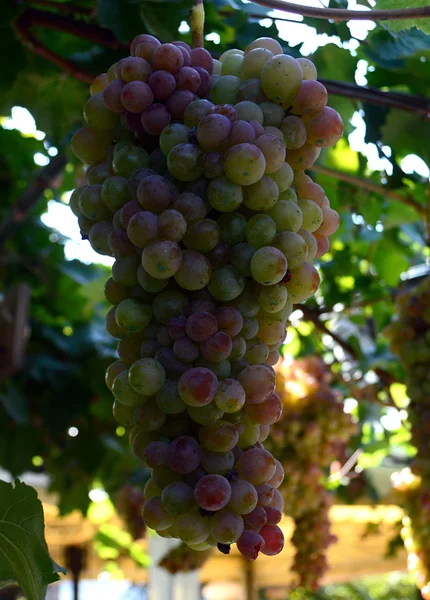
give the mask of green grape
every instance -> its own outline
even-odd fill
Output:
[[[271,244],[276,234],[276,223],[270,216],[263,214],[257,214],[250,218],[246,226],[246,238],[248,243],[256,249],[266,246]]]
[[[117,360],[110,364],[106,371],[105,376],[105,381],[107,386],[111,391],[113,382],[117,375],[128,369],[126,365],[122,360]]]
[[[229,413],[236,413],[244,406],[246,397],[245,396],[245,391],[239,382],[234,379],[227,378],[219,382],[217,391],[215,396],[214,401],[217,406],[222,412]]]
[[[193,507],[194,501],[193,488],[184,482],[172,482],[165,487],[161,496],[161,501],[164,508],[169,514],[176,515],[180,515],[188,512]]]
[[[145,358],[137,361],[131,366],[128,373],[130,386],[137,392],[146,396],[152,396],[158,393],[163,386],[166,380],[166,375],[163,367],[157,360],[149,358]]]
[[[167,157],[168,168],[171,174],[177,179],[186,182],[197,180],[203,173],[204,169],[203,159],[204,155],[200,149],[194,144],[183,143],[175,146],[171,149]]]
[[[179,123],[174,123],[164,128],[160,136],[159,141],[160,147],[163,154],[167,157],[170,151],[176,146],[180,144],[187,144],[189,139],[190,129],[186,126]]]
[[[286,285],[282,284],[276,284],[271,286],[259,286],[257,290],[257,297],[260,307],[268,313],[277,313],[285,306],[288,295]]]
[[[205,218],[189,226],[183,240],[183,242],[188,249],[195,250],[201,252],[208,252],[214,248],[220,240],[221,232],[218,223],[211,219]]]
[[[233,267],[227,265],[215,270],[207,287],[211,295],[217,300],[223,302],[227,302],[235,299],[242,293],[245,283],[243,277],[236,272]]]
[[[224,420],[218,420],[215,424],[201,427],[198,434],[199,440],[203,447],[209,450],[219,452],[225,452],[233,449],[236,445],[239,437],[237,430],[234,425]]]
[[[274,55],[282,54],[283,52],[282,46],[275,40],[269,37],[260,37],[249,44],[245,50],[245,56],[254,49],[257,48],[264,48],[270,51]]]
[[[212,266],[208,259],[202,254],[198,252],[190,250],[187,250],[182,253],[182,263],[178,270],[174,275],[175,281],[179,284],[181,288],[192,291],[201,289],[209,283],[212,272]]]
[[[317,250],[317,241],[315,237],[310,232],[305,229],[299,229],[298,233],[305,241],[308,251],[306,260],[309,262],[315,258]]]
[[[109,243],[109,237],[113,230],[113,226],[111,221],[104,220],[106,221],[98,221],[92,226],[88,236],[89,237],[89,241],[93,249],[98,253],[104,255],[112,256],[112,254]]]
[[[121,301],[115,309],[115,318],[119,326],[123,329],[130,332],[141,331],[147,327],[151,321],[152,317],[152,311],[151,307],[133,298],[128,298]]]
[[[274,102],[264,101],[259,104],[261,111],[262,109],[264,119],[262,124],[265,126],[279,127],[285,115],[283,108]],[[249,54],[246,55],[249,57]]]
[[[69,204],[70,208],[75,216],[79,217],[81,213],[80,204],[80,196],[82,192],[86,186],[84,185],[78,187],[74,189],[69,199]]]
[[[112,277],[115,282],[125,287],[132,287],[138,283],[137,274],[137,270],[140,262],[138,256],[121,256],[123,257],[118,257],[112,267]]]
[[[153,277],[146,272],[141,264],[138,268],[137,273],[138,282],[143,289],[151,294],[155,294],[160,292],[164,290],[168,284],[168,279],[158,279]]]
[[[134,414],[134,421],[136,425],[140,427],[142,431],[149,432],[157,432],[163,425],[166,419],[166,413],[161,410],[152,399],[143,405],[136,408]]]
[[[230,248],[246,240],[246,230],[247,224],[246,219],[240,212],[231,212],[220,216],[217,221],[221,232],[221,241],[229,248]]]
[[[214,516],[209,520],[210,528],[210,532],[212,536],[218,543],[225,544],[231,544],[237,541],[244,531],[244,523],[242,517],[227,509],[223,509],[216,512]]]
[[[196,407],[194,406],[188,406],[187,409],[189,417],[196,423],[203,425],[213,425],[223,417],[223,412],[213,401],[208,404],[201,406]]]
[[[261,70],[269,59],[273,57],[273,53],[269,50],[265,48],[256,48],[244,55],[243,61],[241,65],[241,78],[246,80],[254,78],[260,79]]]
[[[275,205],[278,200],[279,194],[278,188],[274,180],[267,175],[263,175],[256,183],[247,186],[244,190],[244,195],[243,204],[248,208],[257,211],[266,211]]]
[[[157,496],[161,496],[162,490],[157,486],[156,485],[153,480],[151,476],[147,481],[145,485],[143,490],[145,499],[148,500]]]
[[[261,74],[261,80],[262,88],[269,98],[286,109],[290,106],[302,82],[303,74],[300,64],[293,57],[283,54],[279,54],[268,60],[263,67]]]
[[[241,359],[245,356],[246,348],[246,342],[241,336],[237,336],[232,339],[232,350],[229,357],[231,361],[237,361]]]
[[[114,153],[113,166],[113,170],[115,174],[127,178],[137,169],[149,167],[149,155],[144,149],[136,146],[134,146],[130,149],[126,148]]]
[[[297,233],[290,231],[282,231],[276,235],[273,241],[273,245],[279,249],[283,253],[287,260],[290,269],[295,269],[302,265],[308,258],[308,248],[306,242],[302,236]]]
[[[110,145],[110,131],[103,130],[87,127],[77,130],[72,138],[71,144],[72,150],[76,157],[85,163],[92,163],[103,160],[107,155]]]
[[[101,192],[102,185],[98,184],[84,186],[79,195],[79,206],[84,216],[93,221],[99,221],[107,219],[110,215],[109,211],[102,201]]]
[[[266,161],[266,166],[265,173],[270,175],[277,172],[285,164],[286,151],[283,140],[275,136],[266,133],[256,138],[255,143],[262,152]]]
[[[244,319],[242,328],[241,335],[245,340],[249,340],[257,336],[259,327],[258,320],[252,317]]]
[[[241,186],[228,179],[225,175],[211,180],[207,189],[208,199],[212,207],[221,212],[230,212],[236,210],[241,205],[243,198],[243,190]]]
[[[87,101],[84,107],[84,117],[88,125],[97,129],[109,130],[114,128],[118,120],[118,115],[107,108],[104,102],[102,93],[100,92],[90,97]]]
[[[240,77],[241,73],[241,69],[243,61],[243,55],[237,53],[233,53],[226,57],[224,61],[222,61],[222,66],[221,73],[223,76],[230,75]]]
[[[297,59],[298,64],[299,63],[302,70],[304,80],[317,80],[317,70],[313,62],[306,58],[301,57]]]
[[[199,98],[190,103],[186,108],[184,113],[183,120],[185,125],[190,128],[196,127],[203,118],[213,113],[214,108],[214,104],[208,100]]]
[[[186,231],[187,227],[187,222],[181,213],[174,209],[168,209],[161,213],[158,218],[158,229],[160,237],[166,239],[171,240],[176,242],[180,242]]]
[[[280,250],[271,246],[267,246],[257,250],[251,260],[251,273],[253,278],[259,283],[263,285],[272,285],[280,282],[285,276],[287,269],[287,260]]]
[[[165,279],[174,275],[180,268],[182,260],[182,253],[180,248],[177,243],[170,240],[160,240],[149,243],[144,249],[142,255],[142,267],[153,277],[159,279]]]
[[[101,188],[101,198],[103,202],[110,211],[114,213],[131,200],[131,198],[128,187],[128,182],[127,178],[119,176],[111,176],[104,181]]]
[[[253,144],[245,143],[240,143],[230,148],[225,154],[223,164],[226,175],[235,183],[240,185],[247,186],[254,184],[260,180],[264,173],[266,166],[266,162],[263,154],[260,149]]]
[[[126,370],[117,375],[112,384],[112,391],[116,400],[122,404],[127,406],[134,407],[140,406],[148,400],[148,398],[141,394],[131,387],[128,377],[130,372]]]
[[[201,367],[210,369],[216,376],[218,380],[222,380],[228,378],[231,374],[231,367],[230,360],[223,360],[219,362],[212,362],[207,360],[200,356],[195,362],[195,365]]]
[[[160,323],[167,324],[171,318],[185,314],[186,307],[188,306],[188,300],[186,296],[179,291],[171,290],[166,290],[156,295],[154,300],[152,306],[154,316]]]
[[[294,303],[298,303],[302,302],[314,294],[318,287],[320,282],[320,278],[317,270],[309,262],[304,262],[300,267],[290,270],[291,278],[287,285],[288,293],[291,299]]]
[[[195,509],[185,514],[178,516],[175,524],[178,536],[185,544],[199,544],[205,541],[209,535],[209,521],[207,517],[202,517],[196,509]]]
[[[238,120],[250,121],[254,120],[263,125],[264,116],[262,111],[258,104],[250,101],[242,101],[235,105]]]
[[[147,526],[157,531],[162,531],[173,525],[173,516],[166,511],[163,506],[160,497],[154,497],[146,501],[143,510],[143,518]]]
[[[239,101],[246,100],[258,103],[268,99],[264,92],[263,92],[259,78],[251,78],[241,82],[237,96]]]
[[[248,420],[249,421],[243,421],[243,429],[239,436],[238,445],[241,448],[245,449],[250,447],[257,443],[260,435],[260,430],[259,425],[255,424]],[[266,357],[267,359],[268,351],[266,346]],[[254,364],[259,364],[258,362]]]
[[[187,407],[180,397],[178,391],[178,381],[174,380],[168,379],[156,396],[156,402],[158,406],[164,413],[173,415],[183,413]]]
[[[256,250],[256,248],[248,243],[244,242],[237,245],[232,248],[230,254],[230,263],[239,274],[240,275],[246,277],[251,277],[251,271],[250,266],[252,257]]]
[[[298,205],[303,215],[303,228],[312,233],[318,229],[321,225],[323,221],[323,214],[321,209],[318,204],[311,200],[299,200]]]
[[[239,49],[234,48],[226,51],[221,55],[219,61],[221,62],[221,66],[225,61],[226,59],[232,55],[238,55],[243,57],[245,52]]]
[[[211,99],[214,104],[226,104],[235,105],[237,101],[238,90],[241,83],[240,78],[234,75],[221,75],[217,80],[213,82],[210,93]]]
[[[298,200],[296,191],[292,188],[290,186],[290,188],[279,194],[279,200],[285,200],[293,202],[297,204]],[[290,168],[291,170],[291,167],[287,164],[289,163],[284,163]]]
[[[285,200],[278,200],[278,202],[266,212],[274,220],[278,232],[287,231],[297,232],[303,226],[303,214],[299,206],[293,202]]]
[[[253,317],[257,315],[259,311],[259,305],[256,299],[255,294],[254,285],[248,285],[240,295],[229,304],[237,309],[241,314],[244,319]]]

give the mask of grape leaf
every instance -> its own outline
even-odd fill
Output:
[[[419,19],[405,19],[384,21],[384,24],[388,26],[388,28],[394,31],[399,31],[405,29],[410,29],[414,26],[426,33],[430,34],[430,18],[423,18]],[[404,0],[377,0],[375,7],[378,10],[386,10],[410,8],[420,8],[428,5],[427,0],[410,0],[405,3]]]
[[[44,519],[42,505],[35,490],[17,479],[13,485],[0,480],[0,586],[12,582],[17,582],[24,592],[27,600],[44,600],[46,593],[47,584],[60,580],[56,570],[66,573],[63,569],[54,563],[50,557],[44,535]]]

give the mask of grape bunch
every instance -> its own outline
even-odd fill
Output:
[[[159,566],[165,569],[173,575],[178,573],[182,573],[192,571],[201,568],[206,561],[210,558],[213,549],[209,549],[199,552],[190,548],[183,541],[180,545],[168,551],[159,561]]]
[[[399,491],[400,501],[404,505],[407,515],[404,519],[402,534],[408,554],[408,567],[414,577],[424,599],[430,600],[430,373],[429,369],[430,353],[430,278],[426,278],[422,283],[410,291],[399,295],[397,301],[397,319],[386,328],[385,332],[390,342],[390,348],[393,353],[398,355],[406,374],[405,382],[410,400],[408,408],[408,417],[411,423],[412,444],[418,449],[411,469],[406,469],[393,475],[393,486]]]
[[[145,501],[143,490],[139,487],[128,484],[122,487],[114,496],[115,504],[117,510],[119,514],[124,521],[127,530],[135,541],[145,537],[146,527],[142,515],[143,506]]]
[[[115,257],[111,278],[106,282],[105,297],[112,306],[106,317],[106,329],[118,341],[118,359],[108,368],[105,381],[114,394],[113,416],[127,429],[133,453],[152,470],[145,488],[144,521],[162,536],[179,538],[191,548],[203,551],[213,546],[226,553],[234,542],[246,559],[255,559],[260,551],[270,556],[280,552],[284,542],[279,523],[284,502],[278,489],[283,477],[282,465],[262,446],[272,424],[281,416],[281,402],[275,391],[274,369],[293,304],[302,302],[316,291],[320,278],[311,260],[329,250],[328,236],[338,228],[339,216],[330,206],[323,189],[305,174],[322,150],[340,139],[344,127],[337,112],[326,106],[327,93],[310,61],[284,55],[278,42],[267,37],[256,40],[245,50],[228,50],[217,61],[203,48],[191,48],[182,41],[164,44],[146,33],[132,40],[130,54],[95,79],[83,113],[87,124],[73,135],[72,150],[87,166],[87,184],[75,189],[69,202],[83,233],[97,252]]]
[[[323,486],[324,470],[334,460],[345,454],[346,445],[357,427],[343,410],[343,404],[330,384],[331,376],[328,368],[318,356],[309,356],[292,362],[280,361],[276,367],[277,375],[277,391],[282,401],[283,415],[272,427],[267,443],[269,448],[284,468],[284,480],[279,489],[285,501],[284,512],[295,520],[295,531],[292,538],[296,551],[293,568],[298,577],[298,584],[307,589],[315,590],[327,569],[326,550],[335,540],[330,529],[329,511],[332,498]]]

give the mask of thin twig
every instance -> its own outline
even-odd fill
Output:
[[[192,48],[204,48],[204,26],[205,14],[204,9],[203,0],[193,0],[193,6],[190,11],[189,16],[190,25],[192,42]]]
[[[386,10],[354,10],[314,7],[295,4],[281,0],[253,0],[254,3],[275,10],[279,10],[308,17],[338,21],[361,20],[377,21],[388,20],[416,19],[426,17],[430,17],[430,6],[426,6],[414,8],[410,8]]]
[[[41,197],[44,191],[52,185],[54,181],[64,169],[67,163],[66,156],[61,153],[51,159],[50,163],[39,171],[35,178],[19,198],[12,208],[11,212],[6,216],[0,224],[0,249],[3,247],[7,239],[11,237],[15,232],[20,223],[28,217],[31,210]]]
[[[344,172],[339,171],[318,165],[314,165],[312,168],[313,171],[336,178],[338,180],[346,182],[353,186],[380,194],[387,198],[400,202],[409,206],[415,210],[419,214],[421,218],[425,218],[425,207],[422,205],[411,196],[404,196],[400,193],[385,187],[374,182],[356,177]]]
[[[340,469],[334,473],[331,474],[328,478],[328,482],[335,482],[340,480],[347,475],[350,471],[356,464],[360,456],[364,450],[362,448],[358,448]]]
[[[30,4],[35,5],[46,8],[51,8],[56,11],[61,13],[68,14],[87,16],[91,16],[93,13],[93,9],[80,6],[77,5],[72,2],[58,2],[50,0],[30,0]]]
[[[377,88],[360,86],[354,84],[336,81],[322,78],[318,80],[324,84],[330,94],[337,95],[377,105],[393,108],[420,115],[428,118],[430,113],[430,101],[428,97],[410,94],[388,91],[383,91]]]

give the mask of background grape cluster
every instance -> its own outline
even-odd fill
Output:
[[[292,362],[280,361],[277,366],[277,389],[283,405],[283,416],[273,425],[268,442],[272,453],[280,460],[285,472],[285,478],[279,489],[285,501],[284,512],[295,520],[295,531],[292,538],[296,551],[293,569],[297,574],[299,585],[308,589],[316,589],[327,568],[326,550],[335,539],[330,530],[329,509],[331,505],[331,496],[324,487],[325,469],[335,460],[343,456],[348,442],[357,429],[350,416],[344,412],[342,402],[330,384],[331,376],[330,370],[318,356],[309,356]]]
[[[115,398],[113,410],[117,422],[130,429],[129,438],[134,454],[153,470],[145,489],[144,522],[164,537],[178,537],[192,549],[205,550],[213,546],[226,553],[234,541],[245,558],[255,559],[260,551],[271,556],[280,552],[284,543],[279,523],[284,501],[278,489],[283,479],[282,465],[262,446],[271,426],[282,414],[281,400],[275,392],[275,370],[292,305],[305,300],[318,289],[319,274],[310,261],[328,251],[328,236],[335,231],[340,220],[321,188],[306,173],[324,147],[334,144],[342,136],[343,124],[337,112],[326,106],[327,93],[310,61],[284,55],[278,41],[260,37],[244,51],[230,49],[215,61],[204,48],[192,49],[183,42],[164,44],[147,34],[136,37],[130,45],[131,56],[117,62],[95,80],[83,114],[88,125],[74,133],[71,149],[87,166],[87,184],[76,189],[69,202],[94,250],[115,257],[111,278],[106,282],[105,297],[113,305],[106,318],[106,329],[118,341],[118,359],[107,370],[106,381]]]
[[[418,450],[412,468],[407,468],[393,475],[393,484],[400,496],[400,502],[404,505],[406,512],[401,533],[408,553],[408,568],[413,575],[424,599],[430,600],[430,373],[429,369],[430,353],[430,279],[426,278],[421,284],[412,290],[399,296],[397,300],[398,319],[386,328],[386,334],[390,340],[391,351],[399,356],[406,373],[405,380],[410,401],[408,412],[412,427],[412,442]]]

